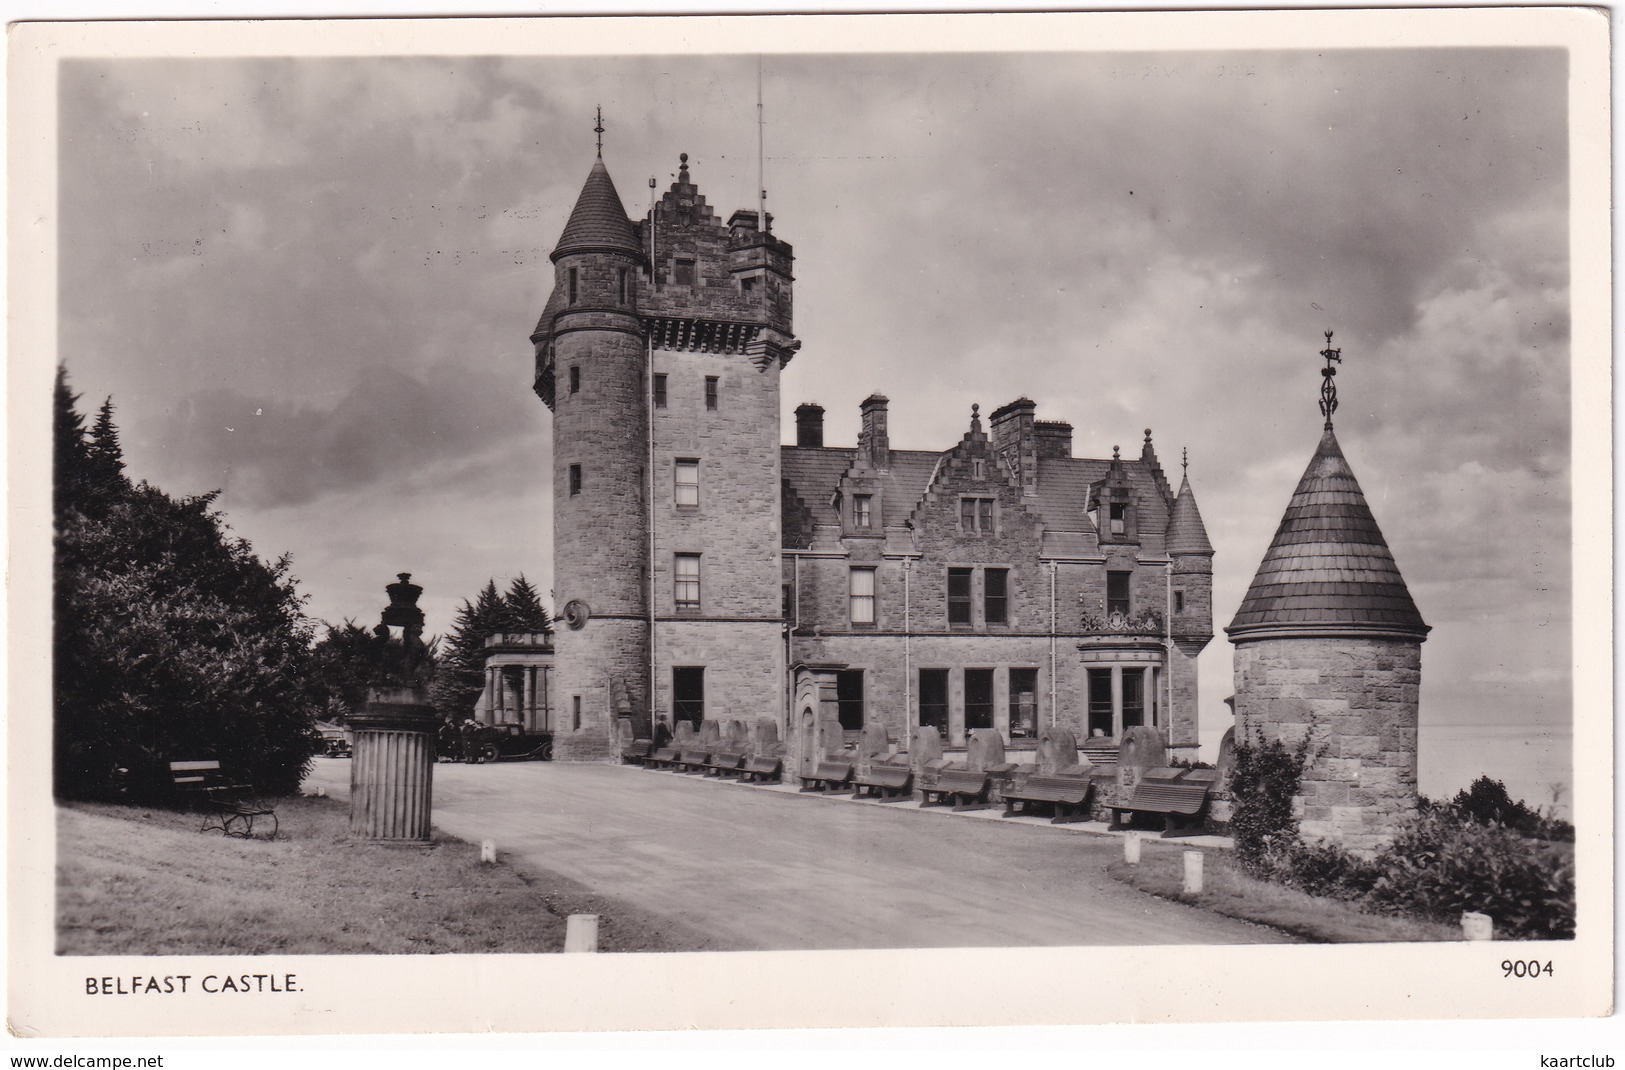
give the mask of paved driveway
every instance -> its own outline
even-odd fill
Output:
[[[1143,895],[1106,876],[1104,866],[1122,855],[1119,841],[1020,819],[1009,821],[921,810],[914,804],[863,803],[619,766],[554,763],[518,763],[472,766],[446,763],[435,766],[433,822],[446,833],[468,840],[494,839],[505,860],[521,869],[550,870],[716,937],[718,946],[741,949],[833,949],[968,946],[1267,943],[1289,939],[1267,929]],[[319,759],[306,788],[319,785],[340,799],[348,795],[349,761]]]

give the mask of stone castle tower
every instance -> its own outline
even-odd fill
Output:
[[[1331,426],[1336,394],[1327,375],[1324,433],[1236,615],[1226,630],[1234,650],[1235,708],[1238,738],[1253,743],[1311,739],[1312,757],[1300,783],[1301,834],[1307,839],[1333,842],[1366,853],[1389,841],[1417,805],[1417,748],[1421,645],[1428,632]]]
[[[564,761],[607,758],[616,719],[629,716],[642,733],[657,719],[702,710],[708,718],[773,716],[784,677],[778,521],[780,372],[799,346],[792,333],[792,252],[753,211],[737,211],[723,224],[690,180],[686,153],[678,176],[647,221],[631,222],[599,154],[553,252],[554,286],[532,337],[536,360],[535,390],[553,412],[554,595],[565,620],[557,632],[555,755]]]

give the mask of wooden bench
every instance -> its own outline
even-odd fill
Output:
[[[1126,803],[1112,808],[1114,824],[1122,824],[1123,813],[1163,815],[1164,820],[1164,834],[1170,833],[1197,820],[1207,803],[1209,794],[1218,778],[1217,771],[1165,768],[1148,772],[1136,784],[1132,795]]]
[[[957,769],[944,769],[938,773],[935,784],[928,786],[921,784],[922,806],[933,805],[933,796],[937,804],[950,805],[955,812],[989,808],[993,805],[988,801],[989,777],[988,772]]]
[[[705,775],[714,775],[720,778],[738,774],[745,759],[742,751],[719,751],[711,754],[705,764]]]
[[[710,752],[703,749],[686,749],[679,752],[674,764],[675,767],[686,773],[698,773],[703,775],[706,770],[706,765],[710,757]]]
[[[646,739],[637,739],[632,742],[622,749],[620,756],[623,764],[643,764],[652,754],[652,740]]]
[[[817,764],[812,774],[801,776],[803,792],[818,791],[818,792],[843,790],[850,787],[854,770],[850,762],[824,761]]]
[[[780,781],[782,774],[782,757],[774,755],[762,755],[745,759],[739,771],[742,781],[757,782]]]
[[[854,798],[871,795],[883,802],[898,801],[912,797],[912,771],[907,764],[895,764],[877,761],[872,763],[867,773],[858,775],[854,781]]]
[[[271,828],[266,839],[275,839],[279,827],[274,808],[260,801],[251,785],[234,782],[224,774],[217,760],[170,761],[169,769],[174,786],[194,807],[204,810],[205,820],[199,831],[218,829],[225,835],[253,838],[257,820],[263,830],[264,818],[269,818]]]
[[[645,769],[659,769],[666,770],[673,769],[678,759],[678,750],[674,747],[665,747],[654,751],[646,758],[643,764]]]
[[[1004,817],[1013,817],[1020,813],[1030,813],[1033,806],[1042,804],[1054,810],[1051,823],[1056,824],[1084,820],[1088,813],[1088,801],[1093,781],[1086,775],[1032,773],[1028,775],[1019,787],[1007,788],[1002,792],[1006,808]]]

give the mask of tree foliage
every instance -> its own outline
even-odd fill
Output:
[[[484,689],[485,643],[492,634],[517,632],[551,634],[551,616],[544,607],[534,586],[521,574],[512,581],[506,594],[501,594],[492,578],[472,601],[464,600],[446,637],[432,692],[434,703],[444,717],[459,721],[469,716]]]
[[[162,785],[168,760],[214,759],[266,792],[295,791],[319,743],[312,724],[328,698],[311,647],[313,624],[305,617],[287,556],[267,565],[244,540],[231,536],[211,494],[176,499],[145,482],[132,483],[126,475],[110,400],[88,433],[60,368],[55,399],[54,759],[56,791],[64,797],[104,795],[126,769],[125,789],[139,795],[154,795]]]
[[[1279,740],[1258,744],[1238,740],[1234,749],[1234,763],[1230,780],[1233,803],[1231,826],[1237,860],[1245,867],[1255,871],[1264,865],[1272,849],[1296,841],[1299,827],[1293,806],[1303,771],[1309,760],[1308,739],[1291,749]]]

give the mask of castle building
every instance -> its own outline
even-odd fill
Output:
[[[1188,480],[1174,493],[1146,431],[1138,458],[1073,458],[1070,424],[1035,419],[1036,403],[1020,397],[983,418],[975,405],[960,441],[930,451],[892,448],[885,396],[863,401],[854,447],[825,446],[822,408],[808,402],[796,411],[796,444],[780,446],[780,374],[801,346],[792,329],[792,249],[757,212],[735,211],[724,224],[691,181],[687,161],[648,219],[630,221],[599,152],[553,253],[554,285],[533,335],[536,391],[553,413],[554,596],[563,609],[552,682],[556,757],[564,761],[608,758],[617,720],[647,732],[654,722],[773,719],[788,734],[790,697],[813,676],[835,687],[843,730],[878,724],[905,746],[913,725],[936,725],[950,747],[963,746],[969,730],[991,727],[1017,746],[1051,724],[1103,742],[1136,725],[1156,726],[1192,758],[1197,744],[1197,656],[1212,636],[1212,550]]]
[[[1341,359],[1328,331],[1322,407],[1326,420],[1321,438],[1227,634],[1234,646],[1235,712],[1237,737],[1253,744],[1308,741],[1310,752],[1297,797],[1302,836],[1369,853],[1392,839],[1416,808],[1421,645],[1429,633],[1333,430],[1331,417],[1337,406],[1331,362]]]

